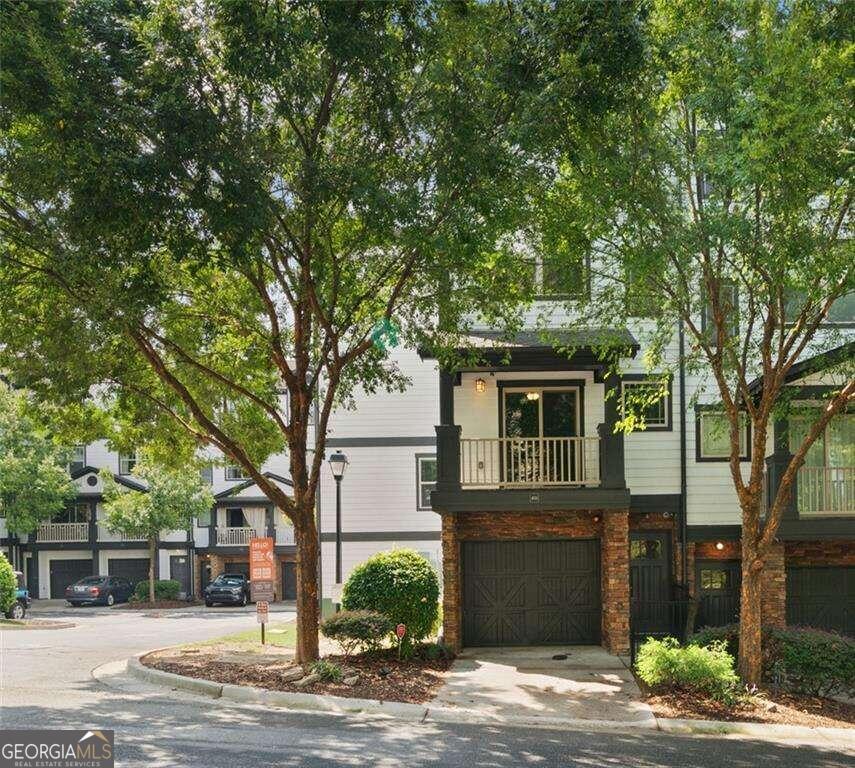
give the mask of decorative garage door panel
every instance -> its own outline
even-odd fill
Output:
[[[108,574],[111,575],[125,578],[135,585],[139,582],[148,580],[149,566],[149,558],[110,558],[108,561]]]
[[[787,591],[787,624],[797,626],[807,626],[836,631],[855,636],[855,567],[795,567],[787,569],[786,579]]]
[[[85,577],[93,575],[93,562],[91,557],[84,559],[52,559],[49,566],[50,586],[50,596],[54,599],[59,599],[64,597],[66,587]]]
[[[463,579],[463,642],[469,646],[484,646],[558,644],[595,644],[600,642],[600,613],[599,542],[595,540],[552,540],[548,541],[514,541],[462,542]]]

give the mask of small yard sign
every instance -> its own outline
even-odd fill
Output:
[[[258,622],[261,626],[261,640],[263,646],[265,643],[265,626],[269,618],[269,603],[266,601],[259,601],[256,603],[257,619]]]
[[[406,633],[406,625],[400,622],[396,627],[395,633],[398,639],[402,640]]]

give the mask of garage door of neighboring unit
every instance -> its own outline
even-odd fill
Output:
[[[787,599],[787,624],[795,626],[809,626],[829,630],[833,630],[855,636],[855,567],[796,567],[787,569],[786,577]]]
[[[64,560],[54,559],[50,560],[49,572],[50,576],[50,597],[56,599],[63,598],[67,586],[85,577],[93,575],[93,562],[91,558],[84,559]]]
[[[110,558],[108,561],[108,574],[125,578],[135,585],[139,582],[147,580],[149,571],[149,558]]]
[[[462,543],[463,605],[463,643],[469,646],[560,644],[596,644],[600,642],[600,614],[599,540],[550,540],[546,541],[495,541]]]

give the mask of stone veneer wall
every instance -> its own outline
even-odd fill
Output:
[[[786,566],[855,566],[855,540],[838,540],[836,541],[824,541],[806,542],[802,541],[785,543]]]
[[[466,540],[528,540],[542,538],[599,538],[601,542],[602,641],[604,646],[613,653],[626,653],[629,649],[629,621],[628,512],[624,510],[592,510],[581,512],[526,512],[512,513],[491,512],[443,513],[442,518],[443,573],[444,582],[443,603],[443,633],[445,642],[458,651],[462,645],[461,612],[462,608],[460,542]]]

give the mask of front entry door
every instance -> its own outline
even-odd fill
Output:
[[[579,391],[575,388],[541,388],[525,389],[509,388],[503,392],[503,429],[506,440],[503,455],[503,479],[509,484],[560,484],[578,479],[579,474],[578,464],[580,459],[575,441],[565,440],[579,434]]]
[[[673,613],[671,599],[671,573],[670,534],[663,532],[633,532],[630,536],[630,589],[633,630],[639,632],[677,632],[680,628],[675,626],[678,618]]]
[[[696,562],[696,590],[700,602],[697,623],[699,627],[708,626],[712,627],[726,625],[738,621],[739,616],[741,577],[741,566],[739,561],[729,560],[708,560]]]
[[[170,578],[180,583],[180,591],[179,595],[181,599],[186,599],[189,595],[191,590],[190,583],[189,555],[172,555],[170,558]]]

